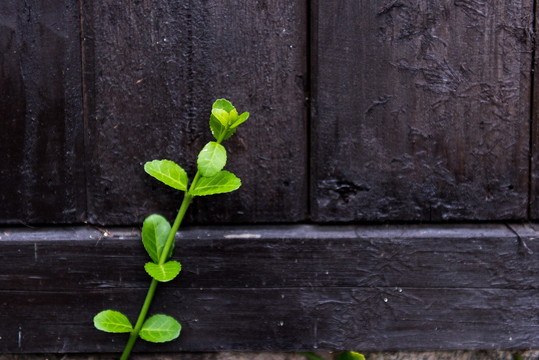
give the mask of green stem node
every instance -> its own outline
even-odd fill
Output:
[[[140,312],[134,329],[131,331],[129,339],[123,352],[120,360],[127,360],[138,337],[144,323],[157,287],[158,281],[153,278],[148,291],[144,303]],[[166,263],[166,254],[168,254],[171,248],[175,238],[175,236],[182,222],[188,208],[193,198],[194,197],[186,192],[179,210],[168,236],[167,241],[159,259],[159,265]],[[198,180],[199,174],[197,173],[194,180]]]

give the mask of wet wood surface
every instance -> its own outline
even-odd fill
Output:
[[[0,223],[50,223],[81,222],[86,211],[84,164],[83,160],[84,142],[82,118],[81,69],[78,5],[73,2],[54,2],[3,0],[0,5],[0,202]]]
[[[150,313],[166,313],[178,318],[183,325],[182,334],[178,340],[158,348],[164,351],[361,349],[365,350],[484,349],[524,349],[537,347],[538,279],[537,257],[539,253],[538,229],[530,225],[455,225],[443,226],[320,227],[312,226],[186,228],[177,238],[174,258],[182,262],[183,270],[177,280],[160,285]],[[1,327],[0,352],[106,352],[122,350],[126,337],[101,333],[92,327],[92,315],[106,308],[121,310],[133,320],[137,315],[150,280],[143,269],[146,256],[137,231],[133,229],[107,229],[75,228],[70,230],[47,229],[40,231],[4,230],[0,236],[0,313]],[[139,342],[137,351],[157,351],[158,346]]]
[[[181,200],[178,193],[168,191],[144,173],[142,168],[143,162],[164,158],[177,162],[194,177],[197,154],[208,141],[213,140],[208,125],[212,102],[219,98],[228,98],[240,112],[249,111],[252,117],[226,143],[229,161],[226,168],[242,179],[243,187],[233,194],[197,199],[189,216],[189,221],[220,223],[302,221],[307,217],[307,132],[305,94],[307,83],[307,14],[305,1],[292,2],[279,0],[243,3],[226,2],[162,1],[141,2],[121,1],[84,2],[82,17],[85,59],[86,121],[88,140],[87,155],[88,171],[88,219],[93,223],[116,224],[136,224],[153,211],[162,211],[172,217]]]
[[[336,2],[315,1],[312,52],[313,103],[312,180],[312,218],[316,221],[421,221],[526,219],[528,203],[529,151],[529,125],[533,16],[532,1],[372,1],[345,0]]]

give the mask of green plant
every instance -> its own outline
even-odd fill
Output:
[[[365,357],[361,354],[357,352],[351,351],[344,351],[339,353],[336,357],[336,360],[365,360]],[[307,359],[312,360],[325,360],[325,359],[312,352],[301,352],[299,353],[307,358]]]
[[[180,323],[171,316],[159,314],[146,318],[149,309],[158,283],[171,281],[181,272],[181,264],[174,260],[170,260],[173,251],[175,235],[179,228],[193,197],[225,193],[238,189],[241,185],[240,179],[230,172],[223,170],[227,160],[227,151],[221,143],[233,135],[239,125],[248,119],[249,113],[245,112],[239,115],[234,106],[228,101],[224,99],[218,99],[213,105],[209,123],[211,131],[216,141],[211,141],[206,144],[198,155],[197,164],[197,171],[190,184],[187,173],[177,164],[169,160],[154,160],[145,164],[144,169],[148,174],[167,185],[184,192],[182,203],[172,226],[162,215],[152,214],[145,219],[142,230],[142,240],[144,247],[152,261],[145,264],[144,269],[152,279],[143,305],[134,327],[126,316],[120,312],[113,310],[105,310],[97,314],[94,318],[94,326],[100,330],[112,333],[131,333],[121,358],[123,360],[128,358],[138,337],[150,342],[160,343],[174,340],[179,336],[181,329]]]

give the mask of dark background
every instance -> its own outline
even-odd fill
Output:
[[[122,350],[125,339],[94,330],[91,318],[102,309],[115,308],[135,319],[150,281],[141,266],[148,259],[140,242],[140,226],[145,216],[158,211],[172,221],[182,196],[143,173],[144,162],[168,157],[194,175],[197,152],[212,138],[208,127],[211,105],[218,98],[227,98],[241,111],[252,115],[225,144],[230,158],[226,168],[242,178],[243,186],[231,194],[197,198],[188,212],[187,228],[178,233],[176,251],[184,269],[177,281],[160,285],[152,311],[170,313],[184,325],[180,339],[162,346],[138,342],[135,351],[322,350],[526,349],[539,347],[539,229],[533,221],[539,219],[539,131],[535,41],[536,1],[432,0],[260,0],[256,1],[164,0],[1,0],[0,5],[0,346],[1,353],[113,352]]]
[[[496,221],[537,219],[537,137],[533,89],[534,15],[533,1],[355,1],[248,1],[23,1],[7,0],[0,5],[0,203],[0,222],[7,224],[69,224],[87,222],[104,225],[133,225],[157,210],[172,218],[181,199],[143,173],[142,163],[158,158],[168,158],[188,169],[192,177],[197,153],[212,138],[207,125],[212,102],[219,97],[230,99],[240,112],[250,111],[251,118],[228,143],[229,168],[243,180],[242,189],[229,195],[198,199],[190,213],[190,222],[209,223],[383,222]]]

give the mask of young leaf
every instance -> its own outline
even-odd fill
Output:
[[[180,273],[181,269],[181,264],[176,261],[169,261],[161,265],[155,263],[149,262],[145,264],[145,269],[148,274],[154,279],[160,282],[167,282],[172,280]]]
[[[150,175],[167,185],[172,187],[178,190],[186,191],[187,189],[188,180],[187,173],[180,166],[169,160],[154,160],[150,162],[146,162],[144,166],[144,170]]]
[[[241,180],[231,173],[227,171],[221,171],[212,177],[201,177],[196,184],[194,189],[190,191],[190,194],[194,196],[201,196],[217,194],[230,192],[238,189],[241,185]]]
[[[156,343],[160,343],[170,341],[175,339],[179,336],[181,329],[180,323],[173,318],[166,315],[159,314],[153,316],[149,318],[145,321],[139,334],[141,338],[147,341]]]
[[[210,128],[212,133],[216,140],[220,139],[225,140],[232,136],[235,132],[236,131],[236,127],[228,127],[224,125],[212,114],[210,117]]]
[[[157,214],[152,214],[144,220],[142,231],[142,239],[144,247],[152,260],[156,263],[158,263],[160,259],[170,231],[171,231],[171,225],[165,218]],[[166,259],[168,260],[171,256],[174,245],[174,242]]]
[[[215,138],[225,140],[227,139],[235,133],[237,126],[246,120],[246,117],[240,121],[241,116],[238,118],[238,113],[234,106],[226,99],[217,99],[212,106],[212,113],[210,117],[210,128]],[[241,115],[244,116],[245,113]]]
[[[117,311],[109,310],[104,310],[97,314],[93,319],[95,327],[99,330],[112,333],[126,333],[131,332],[133,328],[130,322],[126,316],[121,313]]]
[[[213,135],[216,140],[220,139],[222,135],[226,130],[226,126],[222,125],[220,121],[212,114],[210,117],[210,129]]]
[[[306,357],[307,359],[312,360],[325,360],[325,359],[319,356],[312,352],[300,352],[298,353]]]
[[[362,354],[352,351],[343,351],[339,356],[337,360],[365,360],[365,358]]]
[[[217,99],[212,106],[212,112],[214,108],[215,109],[221,109],[229,113],[235,109],[235,108],[228,100],[224,99]]]
[[[213,108],[211,114],[222,124],[220,125],[226,126],[229,124],[229,120],[230,116],[228,112],[222,109],[218,108]]]
[[[238,117],[236,121],[231,124],[230,128],[233,129],[237,128],[239,125],[247,120],[249,116],[249,114],[248,112],[244,112]]]
[[[225,165],[227,160],[227,156],[226,149],[221,145],[215,142],[210,142],[206,144],[199,154],[197,161],[198,169],[203,177],[211,177],[215,175],[222,170]]]

